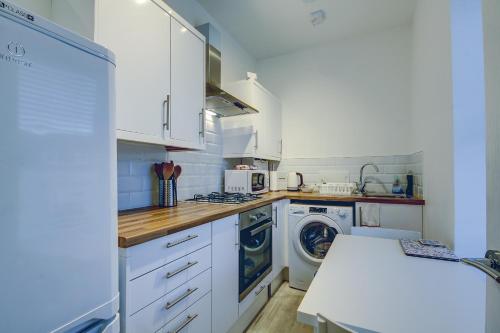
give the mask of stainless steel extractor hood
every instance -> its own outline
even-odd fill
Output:
[[[220,33],[209,23],[196,27],[206,38],[206,108],[221,117],[235,116],[254,113],[258,113],[258,111],[248,103],[239,99],[221,88],[221,62],[222,56],[220,50]]]

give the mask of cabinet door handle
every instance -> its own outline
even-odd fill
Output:
[[[258,147],[258,132],[256,129],[255,134],[255,145],[254,147],[257,151]]]
[[[177,328],[169,333],[178,333],[181,331],[188,325],[197,317],[198,317],[198,314],[194,314],[196,315],[189,315],[187,316],[185,321]]]
[[[182,239],[167,243],[166,247],[169,248],[173,247],[185,242],[189,241],[198,237],[198,235],[188,235],[186,238]]]
[[[205,111],[203,108],[201,112],[200,111],[201,124],[199,134],[200,135],[204,138],[205,136]]]
[[[257,291],[255,293],[256,296],[260,294],[266,287],[265,285],[262,285],[260,289]]]
[[[277,212],[278,208],[276,205],[274,208],[273,206],[273,224],[277,229],[278,225]]]
[[[167,310],[171,308],[189,296],[193,293],[199,289],[197,288],[193,288],[195,289],[187,289],[187,291],[185,293],[174,300],[166,304],[165,309],[167,309]]]
[[[199,263],[196,261],[193,262],[188,262],[185,266],[181,267],[176,270],[172,272],[168,272],[166,275],[167,280],[168,279],[184,271],[197,264]]]
[[[362,207],[360,204],[359,211],[359,222],[358,226],[363,226],[362,213]]]
[[[166,130],[170,130],[170,94],[168,94],[166,98],[163,102],[163,103],[164,121],[163,126]]]
[[[235,223],[235,237],[236,241],[235,242],[235,246],[239,247],[240,245],[240,241],[239,237],[240,239],[239,223]]]
[[[283,152],[283,139],[281,139],[280,142],[280,154],[284,153]]]

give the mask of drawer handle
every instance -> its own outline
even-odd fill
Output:
[[[198,237],[198,235],[188,235],[186,238],[182,239],[167,243],[166,247],[169,248],[173,247],[185,242],[189,241]]]
[[[199,289],[197,288],[193,288],[195,289],[188,289],[184,294],[180,296],[176,299],[172,301],[167,303],[165,307],[167,310],[171,308],[189,296],[193,293]]]
[[[168,279],[184,271],[197,264],[199,263],[196,261],[193,262],[189,262],[184,266],[172,272],[168,272],[166,275],[167,280]]]
[[[178,333],[193,321],[194,319],[198,317],[198,314],[194,314],[196,315],[188,315],[186,319],[179,327],[174,330],[168,333]]]
[[[260,290],[255,292],[256,297],[258,295],[266,288],[264,284],[263,286],[261,286]]]

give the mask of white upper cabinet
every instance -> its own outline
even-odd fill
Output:
[[[113,51],[116,56],[116,107],[117,113],[116,126],[119,131],[130,132],[144,135],[145,141],[147,137],[160,141],[164,138],[162,122],[166,122],[169,95],[171,94],[170,77],[170,32],[171,18],[153,2],[147,1],[140,5],[136,1],[124,0],[104,0],[97,2],[98,6],[96,21],[96,27],[95,40]]]
[[[183,25],[176,20],[172,19],[171,41],[172,49],[171,57],[172,67],[171,80],[172,84],[171,117],[170,135],[172,139],[189,142],[198,142],[203,143],[204,131],[205,70],[205,41],[192,33]],[[195,127],[191,124],[199,124]]]
[[[204,124],[203,111],[205,103],[205,37],[172,10],[162,0],[53,0],[52,9],[54,21],[89,37],[113,51],[116,57],[116,104],[117,116],[116,123],[118,139],[191,149],[204,149]]]
[[[234,117],[223,118],[222,121],[224,140],[224,158],[236,158],[247,157],[260,158],[270,160],[281,160],[282,141],[281,136],[281,103],[277,98],[256,81],[248,80],[236,82],[225,87],[231,93],[250,104],[259,111],[259,113]]]

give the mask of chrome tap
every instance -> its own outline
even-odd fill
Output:
[[[373,163],[366,163],[360,168],[360,172],[359,183],[357,183],[358,188],[357,191],[358,193],[362,194],[366,193],[365,188],[367,182],[364,180],[363,175],[364,168],[368,166],[372,166],[376,171],[377,172],[379,172],[379,170],[378,166]]]

